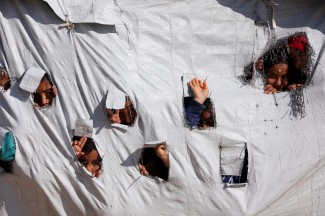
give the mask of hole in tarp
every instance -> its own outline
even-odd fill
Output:
[[[52,80],[52,79],[49,74],[45,73],[38,86],[36,90],[33,94],[33,100],[36,108],[41,109],[45,109],[51,107],[55,98],[57,94],[57,89]]]
[[[184,106],[186,119],[186,123],[185,125],[191,128],[196,127],[200,128],[201,129],[206,129],[217,126],[216,125],[215,114],[214,105],[209,97],[206,99],[203,104],[199,104],[193,97],[184,97]]]
[[[98,178],[102,172],[102,158],[99,153],[96,146],[95,142],[92,138],[86,137],[74,136],[72,140],[72,146],[74,150],[77,159],[83,167],[87,174],[88,174],[92,177],[96,177]]]
[[[221,174],[223,183],[228,185],[230,185],[228,186],[241,184],[249,182],[248,181],[247,177],[248,173],[248,151],[247,149],[246,144],[227,145],[221,146],[220,148]]]
[[[310,44],[306,32],[298,32],[278,40],[270,42],[270,48],[261,56],[256,61],[251,63],[244,68],[244,74],[239,77],[243,84],[252,84],[257,75],[263,79],[264,87],[273,87],[265,90],[265,93],[275,93],[281,91],[285,91],[297,89],[303,86],[306,86],[310,84],[313,74],[312,68],[313,64],[312,56],[315,55],[314,51]]]
[[[121,109],[107,109],[108,113],[107,117],[110,122],[112,123],[121,124],[129,126],[133,126],[136,120],[138,114],[134,107],[132,100],[127,96],[126,95],[125,104],[125,108]]]
[[[149,145],[145,145],[142,151],[142,154],[138,164],[139,168],[140,174],[144,175],[148,177],[157,177],[166,181],[168,181],[170,164],[169,166],[169,152],[166,144],[164,143],[159,143],[161,144]]]
[[[244,68],[244,74],[238,77],[241,82],[245,85],[255,85],[262,82],[264,86],[264,93],[268,94],[272,94],[285,91],[290,91],[290,97],[291,101],[289,105],[291,108],[290,114],[296,118],[305,116],[303,93],[302,89],[306,87],[311,83],[314,71],[313,70],[313,61],[312,57],[316,54],[310,44],[306,32],[296,32],[296,33],[280,39],[269,42],[269,49],[261,56],[256,61],[251,63]]]
[[[10,90],[11,84],[11,80],[9,74],[5,68],[3,68],[0,64],[0,93],[5,93],[9,88]]]

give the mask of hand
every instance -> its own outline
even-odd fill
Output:
[[[145,176],[149,175],[149,174],[144,165],[140,164],[138,164],[139,170],[141,175],[145,175]]]
[[[79,141],[75,140],[76,141],[72,141],[72,146],[74,150],[75,154],[78,159],[82,157],[82,156],[86,153],[82,152],[82,148],[83,148],[87,140],[87,137],[84,135]]]
[[[257,60],[255,63],[255,69],[259,71],[263,71],[263,64],[264,60],[263,62],[263,57],[261,57],[258,59]]]
[[[108,109],[108,117],[109,121],[113,122],[111,123],[116,123],[121,124],[121,120],[119,116],[119,110],[114,110],[114,114],[112,110],[113,109]]]
[[[203,104],[204,102],[208,97],[209,91],[206,81],[202,82],[202,80],[197,80],[199,79],[193,78],[188,84],[192,91],[194,95],[194,98],[198,103]]]
[[[302,84],[296,84],[292,83],[294,84],[288,85],[288,89],[291,90],[296,90],[303,86]]]
[[[277,93],[277,89],[275,89],[272,85],[268,84],[264,87],[264,93],[266,94],[270,94]]]

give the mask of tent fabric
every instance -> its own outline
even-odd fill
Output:
[[[2,0],[0,8],[0,61],[16,82],[8,91],[0,96],[1,127],[13,132],[17,141],[13,175],[0,175],[0,212],[4,215],[213,215],[322,215],[325,210],[325,150],[324,80],[325,3],[319,0],[287,0],[273,6],[275,29],[266,27],[272,20],[268,1],[246,0],[235,0],[133,1],[129,0],[109,1],[80,1]],[[294,120],[288,115],[290,98],[286,92],[270,95],[263,94],[262,85],[256,87],[243,86],[236,77],[242,74],[245,66],[256,59],[267,50],[269,41],[287,36],[298,31],[306,32],[311,46],[315,49],[313,85],[304,90],[306,117]],[[211,93],[210,97],[215,107],[217,127],[206,130],[184,128],[183,87],[182,78],[183,74],[205,74]],[[100,178],[91,178],[85,173],[75,157],[71,144],[76,119],[92,119],[94,130],[93,136],[103,159],[103,172]],[[220,146],[232,145],[246,142],[248,153],[248,183],[243,187],[226,187],[222,182],[220,166]],[[23,73],[33,65],[49,72],[59,90],[52,108],[44,110],[35,109],[31,94],[19,88]],[[170,169],[168,182],[158,181],[140,175],[137,166],[144,143],[166,142],[169,151]],[[139,116],[134,125],[123,130],[114,127],[107,121],[106,100],[107,91],[121,91],[132,99]],[[74,30],[59,27],[67,19],[75,25]]]

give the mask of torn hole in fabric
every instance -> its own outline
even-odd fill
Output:
[[[293,34],[277,40],[271,40],[269,43],[269,49],[255,61],[251,63],[244,68],[244,74],[238,77],[241,82],[245,85],[249,85],[257,87],[256,84],[260,86],[263,85],[265,94],[273,94],[285,91],[290,91],[290,96],[291,100],[290,105],[291,109],[290,116],[297,118],[302,118],[306,115],[304,107],[303,92],[301,89],[308,87],[312,82],[312,78],[314,74],[313,68],[314,64],[313,56],[315,56],[315,52],[310,44],[306,32],[297,32]]]
[[[102,172],[102,158],[99,152],[95,141],[92,137],[93,131],[93,121],[89,119],[77,119],[75,125],[74,137],[72,139],[72,147],[75,154],[76,158],[81,165],[86,174],[92,177],[99,177]]]
[[[86,172],[85,173],[91,177],[95,177],[97,178],[101,175],[102,171],[102,158],[98,150],[96,143],[93,138],[90,138],[86,137],[84,142],[82,142],[83,139],[82,137],[78,136],[74,136],[72,140],[72,146],[76,156],[76,158],[81,166],[82,166],[82,170]]]
[[[12,80],[7,70],[0,64],[0,93],[4,93],[11,88],[12,84]]]
[[[148,177],[153,177],[153,178],[157,177],[166,181],[168,181],[170,165],[169,160],[169,151],[167,146],[165,142],[161,143],[153,144],[145,144],[143,149],[142,150],[142,154],[138,164],[139,170],[141,175],[144,175]]]
[[[14,135],[9,131],[3,128],[0,128],[0,167],[2,170],[0,173],[7,173],[12,174],[13,172],[13,163],[15,158],[16,150],[16,141]]]
[[[184,97],[183,103],[184,107],[184,114],[186,118],[185,121],[185,126],[191,128],[207,129],[211,128],[215,128],[216,126],[215,110],[214,105],[209,97],[206,99],[203,104],[199,104],[193,97]]]
[[[247,183],[248,165],[248,153],[246,143],[240,143],[236,144],[220,145],[220,166],[222,181],[228,186],[240,184]]]
[[[43,69],[36,67],[30,67],[24,74],[20,84],[19,87],[24,90],[28,92],[32,93],[35,106],[38,109],[45,109],[45,110],[52,106],[52,105],[57,93],[57,89],[50,74],[43,70]]]
[[[192,74],[186,74],[182,77],[183,87],[183,94],[184,96],[183,101],[185,121],[184,126],[191,128],[197,127],[201,129],[206,129],[216,127],[216,122],[214,105],[209,97],[211,93],[208,88],[207,79],[206,75],[204,79],[196,78],[196,76]],[[196,86],[192,86],[193,79],[198,85]],[[204,74],[199,77],[204,77]]]
[[[107,94],[106,103],[107,113],[108,111],[107,117],[112,126],[115,127],[123,129],[128,129],[128,127],[133,126],[136,120],[138,115],[133,103],[129,96],[122,94],[114,92],[115,93],[109,93]]]

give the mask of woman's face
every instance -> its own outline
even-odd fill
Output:
[[[98,177],[100,173],[100,163],[102,163],[98,160],[99,156],[98,152],[95,150],[93,150],[87,154],[83,155],[79,160],[83,165],[93,176]]]
[[[169,167],[169,163],[168,150],[166,145],[164,144],[160,144],[156,146],[155,150],[157,157],[161,159],[166,167]]]
[[[281,90],[288,86],[288,65],[284,63],[279,63],[281,64],[276,64],[269,68],[267,72],[267,79],[266,77],[267,84],[272,85],[272,87],[278,90]]]

